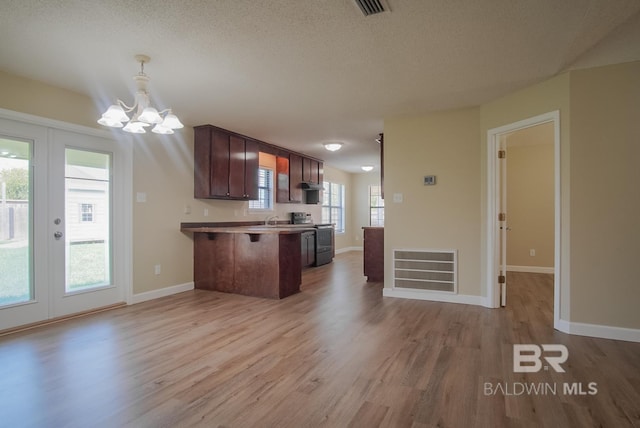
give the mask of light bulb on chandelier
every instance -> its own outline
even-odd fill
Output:
[[[179,129],[184,127],[176,115],[172,113],[171,109],[167,109],[160,111],[150,106],[150,102],[147,87],[150,78],[144,73],[144,64],[150,61],[150,57],[143,55],[136,55],[135,58],[141,65],[141,71],[132,78],[136,81],[137,89],[133,106],[127,106],[125,103],[118,99],[116,104],[109,106],[102,116],[97,122],[104,126],[118,128],[122,128],[125,132],[140,134],[146,133],[145,128],[154,125],[152,132],[160,134],[173,134],[175,129]],[[134,112],[131,118],[126,114]]]

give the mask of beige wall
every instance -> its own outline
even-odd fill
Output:
[[[572,321],[635,328],[640,328],[640,198],[640,65],[640,61],[572,72],[571,77],[571,310]]]
[[[90,98],[81,94],[60,88],[55,87],[36,81],[17,76],[0,71],[0,108],[11,110],[80,125],[92,127],[98,127],[96,121],[99,114]]]
[[[458,110],[442,112],[416,117],[386,119],[384,128],[385,136],[384,158],[385,178],[385,287],[391,287],[393,278],[392,267],[393,249],[458,249],[458,294],[480,296],[480,205],[480,116],[478,107]],[[424,175],[437,175],[436,186],[423,186]],[[402,194],[403,203],[394,202],[394,194]]]
[[[507,223],[510,229],[507,235],[507,265],[517,267],[534,267],[553,268],[554,264],[554,150],[553,123],[548,123],[512,133],[506,137],[507,151]],[[535,256],[530,255],[530,249],[535,249]]]
[[[335,246],[336,250],[346,249],[354,245],[354,228],[352,219],[353,215],[353,200],[354,196],[353,179],[353,174],[337,169],[325,164],[324,167],[324,180],[330,182],[341,184],[345,186],[345,233],[336,233],[335,240]],[[322,219],[319,215],[318,220]]]
[[[486,295],[486,256],[487,134],[488,130],[557,110],[560,114],[561,267],[560,318],[566,321],[640,329],[640,320],[637,258],[640,253],[640,198],[637,191],[640,130],[640,62],[630,63],[566,73],[480,106],[478,121],[471,118],[474,109],[442,112],[411,118],[386,118],[385,123],[385,193],[387,197],[385,239],[386,272],[385,285],[391,286],[391,249],[401,247],[422,248],[432,246],[460,249],[460,294]],[[425,174],[438,174],[438,185],[429,191],[421,186],[421,177]],[[404,204],[393,203],[393,193],[404,193]],[[474,136],[474,123],[478,126],[481,134]],[[453,178],[452,188],[441,186]],[[467,167],[461,176],[459,164]]]

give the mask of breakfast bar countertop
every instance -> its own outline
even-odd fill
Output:
[[[315,230],[315,228],[307,226],[303,227],[291,225],[292,226],[280,225],[275,226],[271,225],[265,225],[263,226],[221,226],[181,227],[181,231],[185,232],[200,233],[234,233],[257,234],[292,234]]]

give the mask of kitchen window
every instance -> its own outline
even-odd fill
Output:
[[[323,200],[322,207],[322,223],[329,223],[334,224],[336,233],[345,233],[345,228],[344,220],[345,216],[345,186],[341,184],[328,182],[324,182]]]
[[[382,197],[381,186],[369,186],[369,200],[370,222],[370,226],[375,227],[384,227],[384,200]]]
[[[273,210],[273,194],[274,196],[273,187],[273,170],[268,168],[264,168],[260,167],[258,174],[258,200],[253,200],[249,201],[249,209],[253,211],[269,211]]]

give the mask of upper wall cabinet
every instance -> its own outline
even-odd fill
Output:
[[[238,199],[243,200],[253,200],[258,199],[258,170],[259,166],[258,147],[258,142],[228,131],[208,125],[194,127],[195,138],[194,145],[194,194],[196,198]]]
[[[317,189],[313,198],[309,198],[309,192],[303,192],[302,182],[323,184],[323,161],[310,158],[283,148],[210,125],[194,126],[194,193],[196,198],[228,199],[237,200],[257,200],[259,195],[258,188],[259,152],[276,155],[276,203],[318,203],[318,193]]]
[[[321,167],[322,163],[316,160],[307,158],[303,158],[303,181],[311,183],[320,184],[322,183],[322,172],[323,168]]]
[[[303,159],[301,156],[291,153],[281,153],[276,159],[277,190],[276,191],[276,202],[281,203],[301,203],[303,196],[302,189]]]

